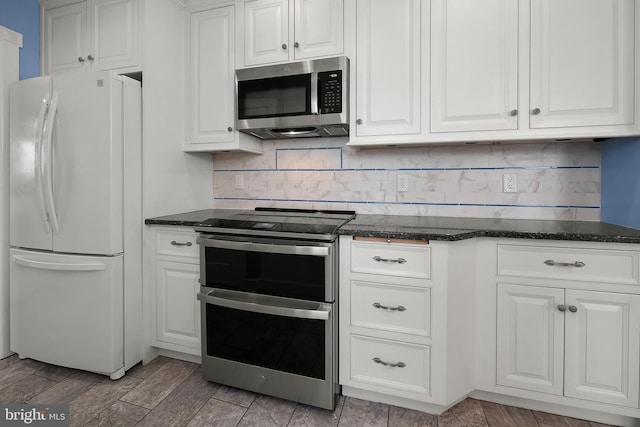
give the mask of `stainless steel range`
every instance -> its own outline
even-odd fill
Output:
[[[202,370],[204,378],[211,381],[328,409],[334,409],[336,396],[339,391],[337,368],[337,319],[338,257],[337,229],[355,217],[355,212],[257,208],[225,219],[210,219],[198,225],[201,260],[201,290],[197,297],[201,301],[202,321]]]

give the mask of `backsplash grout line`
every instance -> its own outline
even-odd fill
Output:
[[[276,164],[276,168],[252,169],[218,169],[212,172],[217,173],[259,172],[301,171],[312,172],[333,172],[337,171],[344,172],[352,171],[356,172],[379,171],[386,171],[390,172],[395,171],[489,171],[512,170],[543,170],[566,169],[600,169],[600,166],[589,165],[575,166],[520,166],[498,167],[466,167],[418,168],[326,168],[279,168]]]
[[[577,205],[537,205],[515,204],[495,204],[489,203],[485,204],[479,203],[449,203],[427,202],[408,202],[386,201],[382,202],[372,201],[343,200],[303,199],[262,198],[240,197],[219,197],[215,200],[242,201],[286,202],[303,203],[326,203],[361,204],[402,205],[416,205],[433,206],[488,207],[503,207],[526,208],[551,208],[566,209],[570,208],[579,209],[599,209],[601,206]]]

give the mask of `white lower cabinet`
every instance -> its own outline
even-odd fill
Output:
[[[464,277],[465,272],[449,264],[451,246],[446,242],[398,241],[342,236],[340,242],[340,380],[345,395],[380,401],[431,412],[440,412],[473,390],[473,347],[474,343],[473,312],[473,298],[460,299],[462,295],[473,295],[472,281]],[[455,319],[450,318],[456,304]]]
[[[637,408],[638,404],[640,331],[640,295],[635,295],[503,284],[498,284],[497,337],[497,348],[498,384],[582,399]]]
[[[408,343],[352,334],[350,338],[351,344],[351,358],[350,362],[351,380],[365,384],[369,384],[375,387],[381,387],[398,395],[419,395],[430,396],[430,369],[431,365],[429,356],[430,350],[429,346]]]
[[[156,265],[157,294],[156,305],[157,326],[156,335],[156,340],[161,343],[170,343],[196,349],[200,349],[200,315],[199,304],[195,297],[199,289],[199,265],[164,261],[158,261]]]
[[[153,226],[148,234],[151,238],[149,247],[153,249],[153,256],[146,271],[150,276],[147,295],[150,305],[148,320],[151,326],[149,332],[151,345],[156,348],[196,356],[201,355],[200,320],[200,306],[196,296],[200,288],[199,279],[200,275],[199,248],[196,242],[197,233],[186,227]]]
[[[477,322],[477,397],[484,398],[483,392],[509,400],[498,400],[506,404],[516,398],[523,406],[533,408],[543,402],[549,405],[549,411],[616,425],[632,425],[640,416],[640,246],[632,244],[512,239],[483,239],[478,243]]]

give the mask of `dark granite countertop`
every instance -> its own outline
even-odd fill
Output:
[[[339,230],[339,234],[368,237],[453,241],[463,240],[478,237],[518,238],[622,243],[640,243],[640,230],[599,222],[579,221],[540,220],[441,217],[425,216],[379,215],[358,214],[356,218]],[[172,225],[192,227],[209,218],[225,218],[241,211],[238,210],[222,209],[206,209],[202,210],[146,219],[144,224],[153,225]]]

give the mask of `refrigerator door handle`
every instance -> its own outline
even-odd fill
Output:
[[[100,271],[106,269],[106,265],[102,263],[69,263],[47,262],[34,260],[17,255],[13,255],[11,260],[15,263],[26,267],[50,270],[79,271]]]
[[[44,183],[44,190],[46,206],[49,214],[49,218],[53,232],[58,235],[59,227],[53,192],[53,133],[55,118],[57,113],[58,101],[58,94],[56,91],[52,97],[46,122],[45,133],[46,154],[44,157],[43,167]]]
[[[45,204],[43,182],[43,167],[42,160],[43,140],[43,136],[45,124],[45,116],[48,110],[49,104],[47,100],[43,100],[40,109],[37,124],[37,128],[35,152],[35,168],[34,166],[36,188],[41,215],[46,229],[47,233],[51,231],[48,215]]]

